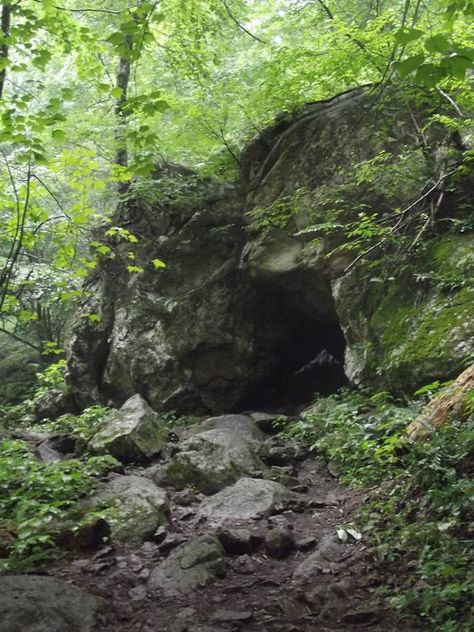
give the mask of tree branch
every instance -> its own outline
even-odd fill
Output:
[[[257,42],[267,45],[268,43],[252,33],[245,27],[239,22],[230,9],[226,0],[221,0],[229,17],[237,26],[240,29]]]

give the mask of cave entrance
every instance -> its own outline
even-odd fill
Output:
[[[334,303],[329,281],[312,276],[307,278],[301,272],[297,275],[287,275],[276,282],[257,283],[256,288],[256,320],[254,328],[254,355],[252,364],[254,372],[252,384],[242,402],[242,408],[260,408],[287,411],[295,410],[299,407],[312,401],[315,394],[328,395],[336,391],[348,382],[344,369],[344,353],[346,344]]]

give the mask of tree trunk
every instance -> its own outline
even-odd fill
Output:
[[[8,0],[2,4],[1,21],[1,26],[0,24],[2,42],[0,48],[0,62],[2,65],[0,72],[0,99],[2,98],[6,77],[6,66],[8,62],[9,47],[8,40],[10,34],[10,30],[12,7]]]

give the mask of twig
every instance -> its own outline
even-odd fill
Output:
[[[452,106],[456,112],[460,117],[464,117],[463,113],[452,97],[441,89],[442,88],[438,87],[437,88],[438,93],[448,101]]]
[[[228,5],[226,0],[221,0],[224,6],[227,13],[233,22],[244,32],[253,39],[258,42],[267,45],[268,43],[252,33],[245,27],[239,22],[230,9]]]

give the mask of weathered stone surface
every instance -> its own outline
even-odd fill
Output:
[[[127,273],[127,244],[113,244],[117,258],[102,262],[88,280],[82,311],[100,315],[98,322],[79,317],[74,328],[67,379],[79,407],[111,400],[119,405],[136,391],[145,396],[154,408],[207,414],[272,406],[275,410],[310,400],[314,392],[332,393],[348,380],[406,392],[432,380],[457,375],[463,360],[473,351],[473,331],[469,312],[474,290],[463,282],[451,286],[450,280],[473,276],[472,235],[440,236],[430,240],[424,266],[411,257],[401,274],[393,275],[391,260],[378,271],[357,268],[345,271],[357,255],[351,250],[333,251],[342,244],[340,232],[313,234],[306,229],[328,221],[324,210],[343,210],[341,221],[357,221],[357,210],[389,217],[418,198],[433,171],[413,133],[409,107],[396,94],[385,92],[383,108],[376,110],[368,86],[305,107],[262,132],[242,153],[242,183],[228,188],[189,173],[163,173],[141,195],[137,194],[118,210],[113,222],[138,236],[136,263],[145,270],[139,276]],[[417,175],[403,180],[395,187],[356,186],[355,168],[384,152],[386,173],[396,173],[404,150]],[[432,151],[447,143],[447,134],[433,127]],[[164,270],[155,270],[150,262],[157,256],[168,263]],[[266,230],[249,230],[248,222],[259,223],[259,212]],[[275,208],[284,214],[272,225]],[[337,202],[326,202],[333,193]]]
[[[229,431],[239,440],[243,440],[251,443],[264,441],[266,437],[264,433],[258,426],[257,422],[250,416],[243,414],[229,414],[219,416],[206,418],[202,422],[192,425],[183,432],[182,438],[185,439],[209,430],[224,430]]]
[[[73,437],[63,434],[53,434],[38,444],[35,451],[37,455],[43,462],[48,463],[58,461],[66,457],[70,457],[74,452],[76,448],[76,442]]]
[[[206,494],[212,494],[233,483],[244,475],[251,475],[266,468],[258,457],[255,443],[264,436],[251,419],[237,414],[206,420],[198,429],[211,427],[211,429],[192,434],[180,444],[180,451],[171,458],[159,471],[156,479],[158,483],[181,489],[191,486]]]
[[[0,577],[0,632],[91,632],[95,627],[96,612],[98,604],[96,599],[84,591],[61,580],[50,577],[29,575],[12,575]]]
[[[237,483],[204,500],[199,507],[198,516],[205,518],[211,523],[222,524],[228,522],[252,520],[267,516],[277,510],[281,510],[297,500],[297,496],[293,494],[280,484],[269,480],[246,478],[241,478]]]
[[[152,573],[149,580],[149,584],[152,589],[161,589],[166,596],[177,596],[189,593],[201,586],[205,585],[215,578],[224,576],[226,571],[222,546],[216,538],[209,535],[203,535],[175,549]]]
[[[265,549],[269,556],[279,559],[282,559],[286,557],[294,551],[296,547],[294,535],[291,529],[280,527],[276,527],[269,530],[265,539]]]
[[[218,530],[216,534],[226,553],[232,555],[236,555],[251,554],[263,543],[264,539],[261,533],[249,528],[222,528]]]
[[[324,571],[332,570],[338,563],[347,558],[352,554],[353,550],[351,546],[338,541],[336,537],[330,534],[322,539],[317,548],[312,554],[307,557],[298,565],[293,574],[292,581],[297,584],[301,585],[309,585],[313,584],[320,573]]]
[[[41,395],[35,402],[34,410],[36,418],[40,420],[47,418],[54,419],[65,413],[77,411],[76,410],[74,399],[71,395],[58,388],[54,388]]]
[[[246,622],[250,621],[252,619],[253,615],[252,611],[246,610],[239,610],[221,609],[217,609],[211,616],[211,620],[217,622],[227,622],[231,623]]]
[[[368,280],[363,278],[363,273],[356,268],[334,283],[334,294],[337,308],[347,342],[345,368],[348,376],[353,382],[411,394],[418,388],[436,380],[443,381],[457,376],[464,368],[466,359],[474,353],[474,320],[471,315],[474,301],[474,286],[462,280],[474,277],[474,237],[470,234],[446,234],[427,242],[422,259],[414,258],[406,262],[403,270],[399,272],[381,269]],[[453,287],[447,288],[441,283],[433,282],[436,278],[453,280]]]
[[[277,433],[279,428],[280,427],[288,423],[289,419],[286,415],[275,413],[274,414],[263,412],[258,411],[250,413],[250,417],[254,420],[256,424],[264,433],[273,435]]]
[[[144,461],[159,453],[165,444],[167,432],[162,423],[158,414],[154,412],[142,397],[137,394],[127,400],[120,409],[111,413],[103,420],[101,428],[92,438],[89,443],[89,448],[96,453],[108,452],[123,462]]]
[[[111,532],[113,538],[134,543],[139,543],[152,536],[160,525],[167,523],[169,515],[169,500],[166,492],[158,487],[148,479],[132,475],[124,476],[116,475],[101,489],[83,504],[88,508],[96,508],[104,502],[111,503],[115,509],[111,523]]]

